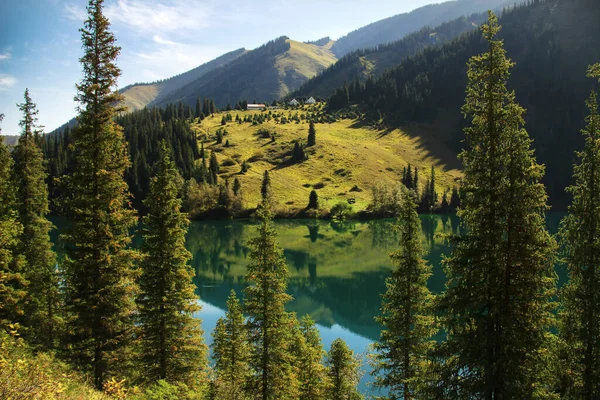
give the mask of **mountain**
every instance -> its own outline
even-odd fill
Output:
[[[130,85],[120,90],[121,94],[125,97],[124,105],[131,111],[135,111],[159,102],[168,95],[188,84],[200,78],[208,73],[229,63],[247,52],[244,48],[227,53],[207,63],[179,75],[160,81],[152,83],[141,83]]]
[[[207,73],[154,103],[158,105],[164,105],[181,101],[189,105],[195,105],[197,97],[201,96],[214,99],[217,105],[223,107],[229,104],[234,104],[241,100],[269,102],[283,97],[334,63],[337,59],[331,51],[332,41],[319,45],[294,41],[286,37],[280,37],[254,50],[247,52],[229,63]]]
[[[508,57],[516,63],[508,85],[516,91],[517,101],[526,108],[526,128],[532,137],[538,160],[546,165],[546,184],[552,205],[562,210],[570,201],[564,190],[571,183],[572,165],[575,160],[574,152],[583,146],[580,130],[584,125],[586,110],[584,102],[594,84],[585,76],[588,65],[600,60],[600,3],[596,0],[533,0],[529,5],[516,7],[506,11],[500,18],[501,29],[500,36],[504,41]],[[399,126],[417,136],[423,129],[433,133],[437,146],[443,146],[458,153],[462,146],[464,120],[460,111],[465,95],[467,64],[468,58],[488,50],[480,32],[474,31],[441,46],[427,48],[374,80],[370,79],[358,87],[337,90],[330,100],[332,108],[347,107],[349,95],[351,103],[358,104],[376,120],[381,112],[391,126]]]
[[[510,0],[458,0],[424,6],[407,13],[400,14],[383,20],[378,21],[356,30],[337,40],[331,49],[337,57],[341,57],[355,50],[371,48],[379,45],[397,41],[409,34],[428,26],[436,26],[459,17],[512,5],[520,1]]]
[[[311,79],[287,97],[303,97],[315,96],[320,97],[327,97],[337,88],[341,86],[346,82],[351,83],[357,79],[364,82],[370,75],[378,76],[390,68],[400,63],[405,58],[415,54],[429,46],[439,45],[448,42],[466,32],[476,29],[487,17],[487,13],[479,13],[466,17],[464,16],[434,28],[426,27],[405,37],[398,41],[368,49],[354,51],[346,55],[320,74]]]

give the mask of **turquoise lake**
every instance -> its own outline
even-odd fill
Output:
[[[297,313],[298,317],[308,314],[317,322],[326,351],[337,337],[344,339],[353,350],[364,358],[361,390],[366,394],[373,393],[368,384],[371,380],[367,358],[369,345],[379,337],[380,328],[373,318],[379,313],[381,295],[385,290],[385,279],[390,275],[392,266],[388,254],[397,247],[398,239],[392,220],[352,221],[340,223],[312,220],[280,220],[273,222],[278,234],[278,242],[284,253],[290,273],[287,292],[294,297],[287,309]],[[186,245],[193,257],[191,264],[196,273],[195,283],[202,310],[196,315],[201,318],[207,344],[218,319],[224,315],[226,300],[232,288],[242,297],[249,252],[247,241],[256,235],[257,225],[251,221],[195,221],[190,225]],[[444,235],[461,233],[458,218],[453,215],[421,215],[421,243],[426,252],[425,258],[432,266],[433,274],[429,281],[430,290],[438,294],[444,290],[445,278],[441,265],[442,255],[449,254],[450,248]],[[547,217],[547,226],[552,233],[556,233],[563,214],[551,213]],[[564,283],[566,275],[563,266],[557,266],[560,284]],[[64,224],[54,221],[59,227]],[[139,243],[140,238],[136,237],[135,242]]]

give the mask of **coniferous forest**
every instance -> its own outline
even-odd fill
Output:
[[[27,89],[19,106],[21,135],[13,149],[0,141],[0,399],[303,399],[364,399],[360,386],[364,363],[371,365],[372,385],[381,399],[600,399],[600,110],[597,91],[600,86],[600,63],[590,63],[585,74],[587,101],[569,105],[568,115],[583,115],[580,132],[575,121],[528,121],[528,110],[519,102],[521,73],[510,55],[518,39],[491,10],[478,30],[452,41],[448,47],[465,58],[466,75],[452,82],[464,85],[451,99],[461,97],[461,180],[440,194],[439,169],[406,165],[396,187],[374,186],[370,216],[395,217],[395,249],[388,254],[393,270],[386,280],[377,323],[382,329],[365,360],[339,338],[326,349],[315,320],[289,311],[293,296],[288,293],[290,270],[275,228],[277,189],[270,170],[254,171],[250,161],[241,163],[241,170],[224,177],[216,152],[235,145],[227,124],[261,125],[267,119],[289,120],[285,114],[263,113],[234,121],[230,113],[247,105],[243,99],[224,110],[214,137],[199,136],[195,125],[219,112],[213,100],[198,97],[195,109],[183,102],[126,113],[117,85],[120,51],[102,0],[90,0],[81,32],[83,73],[77,88],[78,117],[74,126],[46,135],[38,124],[38,108]],[[338,111],[393,120],[429,118],[437,112],[436,82],[453,77],[464,65],[444,65],[444,46],[427,49],[379,77],[336,90],[326,107],[289,118],[308,121],[303,138],[282,145],[282,164],[297,166],[319,156],[328,118],[342,118]],[[206,344],[189,249],[185,245],[191,218],[233,216],[242,212],[245,189],[238,179],[252,172],[258,175],[260,202],[249,212],[256,229],[248,244],[248,263],[242,291],[229,293],[225,310]],[[570,200],[558,234],[551,235],[544,220],[551,204],[546,179],[551,169],[541,161],[529,127],[539,133],[548,123],[571,137],[579,136],[572,177],[551,176],[571,182],[565,196]],[[446,283],[443,293],[432,293],[427,284],[433,273],[420,240],[420,213],[457,212],[461,230],[445,238],[452,250],[442,259]],[[303,217],[313,216],[327,200],[311,187]],[[51,214],[68,217],[69,224],[53,245]],[[516,23],[541,2],[505,11],[503,18]],[[351,202],[335,204],[331,217],[342,223],[350,214]],[[266,144],[278,144],[279,134],[262,127],[255,135]],[[554,266],[559,259],[568,267],[568,282],[560,288]],[[552,63],[557,54],[543,54],[543,61]],[[214,141],[220,146],[206,150],[204,144]],[[538,40],[551,40],[541,29]],[[536,96],[549,96],[547,87]],[[142,244],[133,243],[138,233]]]

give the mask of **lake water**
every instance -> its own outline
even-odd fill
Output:
[[[287,310],[297,312],[298,317],[308,314],[317,322],[326,351],[335,338],[342,338],[357,353],[366,357],[370,344],[379,337],[380,328],[374,320],[380,309],[381,295],[385,290],[385,279],[390,275],[392,266],[388,255],[398,244],[393,220],[355,221],[340,223],[312,220],[282,220],[273,222],[291,274],[287,291],[294,297]],[[209,221],[191,223],[187,239],[187,247],[193,256],[191,263],[197,275],[194,279],[202,309],[197,316],[202,319],[207,344],[218,319],[224,315],[227,298],[232,288],[242,297],[249,252],[247,241],[256,235],[256,224],[250,221]],[[458,218],[452,215],[421,216],[421,243],[426,252],[425,257],[432,266],[433,274],[429,281],[429,289],[438,294],[444,290],[445,277],[441,267],[443,254],[449,254],[450,248],[443,235],[460,233]],[[367,384],[372,381],[365,358],[361,391],[366,394],[373,392]],[[557,233],[559,220],[564,214],[550,213],[547,218],[548,229],[553,233]],[[566,277],[563,267],[557,266],[561,285]],[[54,221],[59,226],[63,225],[58,221]]]

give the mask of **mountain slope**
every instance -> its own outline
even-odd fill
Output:
[[[594,83],[585,77],[587,66],[600,60],[600,4],[597,0],[535,0],[529,5],[508,10],[499,20],[503,28],[499,35],[504,41],[507,54],[516,64],[508,85],[516,91],[517,101],[526,108],[526,127],[534,141],[537,159],[546,165],[546,185],[553,205],[561,209],[570,201],[563,189],[570,183],[575,150],[582,147],[581,130],[586,110],[584,102]],[[457,152],[462,148],[464,120],[460,117],[465,95],[467,62],[471,56],[488,50],[479,32],[475,31],[440,47],[428,48],[414,57],[410,57],[375,81],[368,82],[355,92],[350,92],[350,102],[363,105],[375,117],[380,111],[386,115],[388,123],[418,134],[420,130],[413,125],[426,123],[431,131],[436,132],[437,142]],[[344,107],[344,93],[339,89],[330,100],[330,104]]]
[[[356,30],[337,40],[332,49],[335,55],[340,57],[355,50],[375,47],[378,45],[397,41],[409,34],[428,26],[436,26],[459,17],[511,5],[520,1],[510,0],[458,0],[425,6],[414,10],[408,13],[401,14],[382,20],[378,21]]]
[[[255,100],[269,102],[282,97],[325,69],[336,61],[336,56],[330,51],[331,42],[321,46],[293,41],[286,37],[281,37],[243,55],[229,63],[217,69],[211,71],[153,104],[164,105],[181,101],[190,105],[194,105],[198,96],[213,98],[217,105],[223,107],[228,104],[234,104],[240,100]]]
[[[333,65],[315,77],[310,80],[289,96],[313,96],[326,97],[330,95],[334,89],[342,86],[344,82],[351,83],[357,79],[364,82],[370,75],[377,76],[399,63],[405,58],[415,54],[429,46],[439,45],[448,42],[466,32],[476,29],[487,17],[487,13],[479,13],[444,23],[435,28],[426,27],[405,37],[399,41],[369,49],[354,51],[346,55]]]
[[[207,63],[179,75],[154,83],[143,83],[130,85],[120,90],[125,98],[124,104],[130,112],[137,110],[149,105],[160,102],[166,96],[186,85],[200,78],[206,74],[231,62],[247,52],[242,48],[237,50],[227,53]]]

